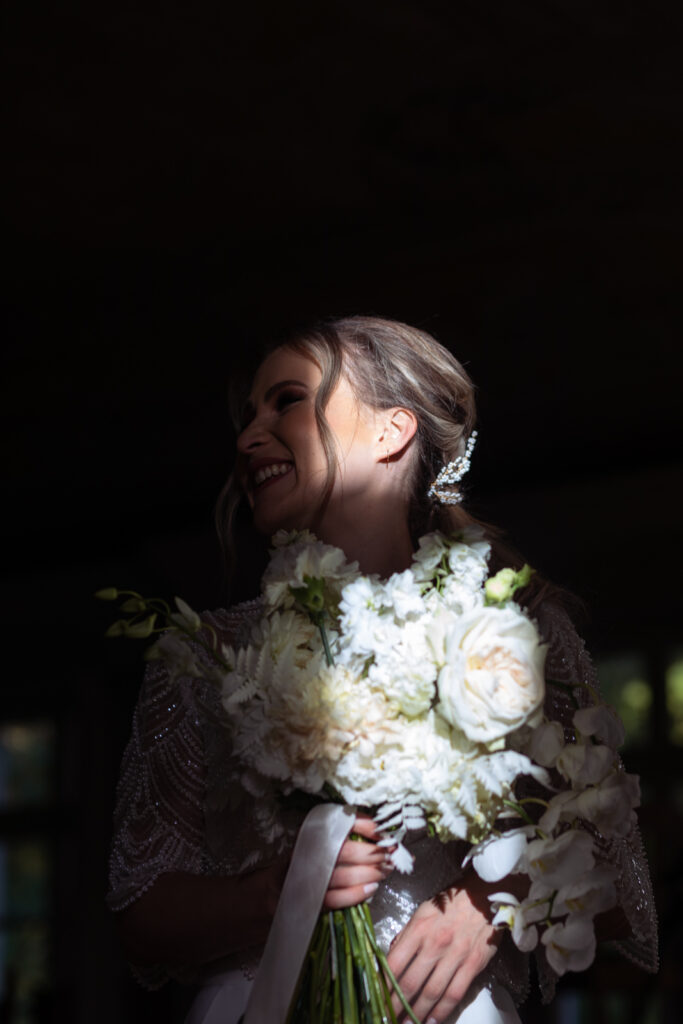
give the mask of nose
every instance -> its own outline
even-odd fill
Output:
[[[248,455],[255,451],[266,441],[267,433],[262,422],[259,417],[256,417],[245,426],[239,435],[236,443],[237,451],[243,455]]]

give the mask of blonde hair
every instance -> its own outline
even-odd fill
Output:
[[[360,402],[373,409],[407,408],[415,413],[418,423],[409,515],[409,525],[415,545],[422,534],[435,529],[450,533],[475,522],[482,526],[493,546],[495,563],[520,566],[521,558],[501,541],[500,531],[475,519],[460,505],[445,506],[433,503],[427,495],[430,484],[444,465],[462,456],[476,421],[474,385],[460,362],[429,333],[401,322],[372,316],[352,316],[323,322],[291,335],[269,349],[286,347],[308,356],[319,366],[323,377],[315,399],[316,420],[328,467],[325,493],[329,494],[335,475],[337,463],[334,439],[325,416],[325,409],[341,375],[345,374]],[[217,504],[216,523],[226,553],[230,553],[233,518],[242,495],[237,477],[232,473],[222,491]]]

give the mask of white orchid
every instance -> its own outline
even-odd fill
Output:
[[[640,804],[640,790],[638,777],[620,770],[613,770],[597,785],[588,787],[574,794],[571,802],[566,805],[565,813],[570,812],[592,823],[606,836],[626,836],[635,823],[635,808]]]
[[[556,837],[535,839],[530,842],[524,852],[524,869],[532,880],[542,882],[545,886],[558,887],[565,884],[593,868],[595,861],[593,839],[586,831],[571,829]]]
[[[578,971],[586,969],[594,961],[596,945],[595,933],[591,919],[578,915],[570,915],[565,922],[553,924],[544,931],[541,938],[549,965],[560,976],[569,970]]]
[[[566,744],[556,758],[555,765],[560,773],[576,788],[593,784],[600,782],[611,770],[616,760],[615,750],[607,746],[593,743],[578,735],[575,743]]]
[[[624,743],[625,735],[623,724],[613,709],[607,705],[603,704],[579,709],[574,713],[573,723],[577,731],[586,737],[593,737],[614,750],[618,750]]]

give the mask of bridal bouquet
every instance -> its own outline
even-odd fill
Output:
[[[517,589],[529,583],[530,568],[488,576],[489,544],[472,529],[450,538],[437,532],[422,538],[410,568],[385,580],[361,574],[339,549],[322,543],[309,533],[278,533],[262,584],[263,612],[244,647],[222,645],[190,608],[177,599],[177,612],[127,591],[124,607],[132,616],[111,626],[113,634],[152,635],[159,615],[168,626],[150,652],[166,660],[175,674],[211,675],[219,689],[234,752],[243,764],[242,784],[263,804],[271,794],[299,791],[367,808],[381,828],[396,869],[409,873],[413,861],[403,842],[409,830],[426,828],[444,842],[460,838],[472,844],[467,860],[484,880],[494,883],[512,873],[528,876],[528,894],[522,899],[502,891],[492,897],[496,925],[509,928],[516,946],[527,952],[540,943],[556,973],[587,968],[595,954],[594,916],[615,904],[614,870],[597,862],[594,831],[608,837],[627,833],[639,798],[637,779],[622,771],[616,752],[624,733],[615,713],[592,694],[593,704],[584,708],[576,696],[581,685],[566,687],[575,705],[572,736],[544,716],[545,649],[535,624],[513,599]],[[396,1021],[390,996],[393,988],[411,1020],[415,1020],[375,940],[367,905],[321,916],[290,1019],[298,1021]],[[521,777],[534,779],[535,796],[518,795]],[[212,656],[209,669],[196,658],[202,647]],[[263,815],[264,828],[273,839],[273,820]]]

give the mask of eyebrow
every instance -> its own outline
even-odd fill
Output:
[[[306,389],[308,387],[304,382],[293,379],[290,379],[277,382],[269,387],[264,394],[263,399],[266,402],[281,390],[289,386],[297,386]],[[254,413],[254,403],[248,398],[242,409],[242,420],[247,416]]]

